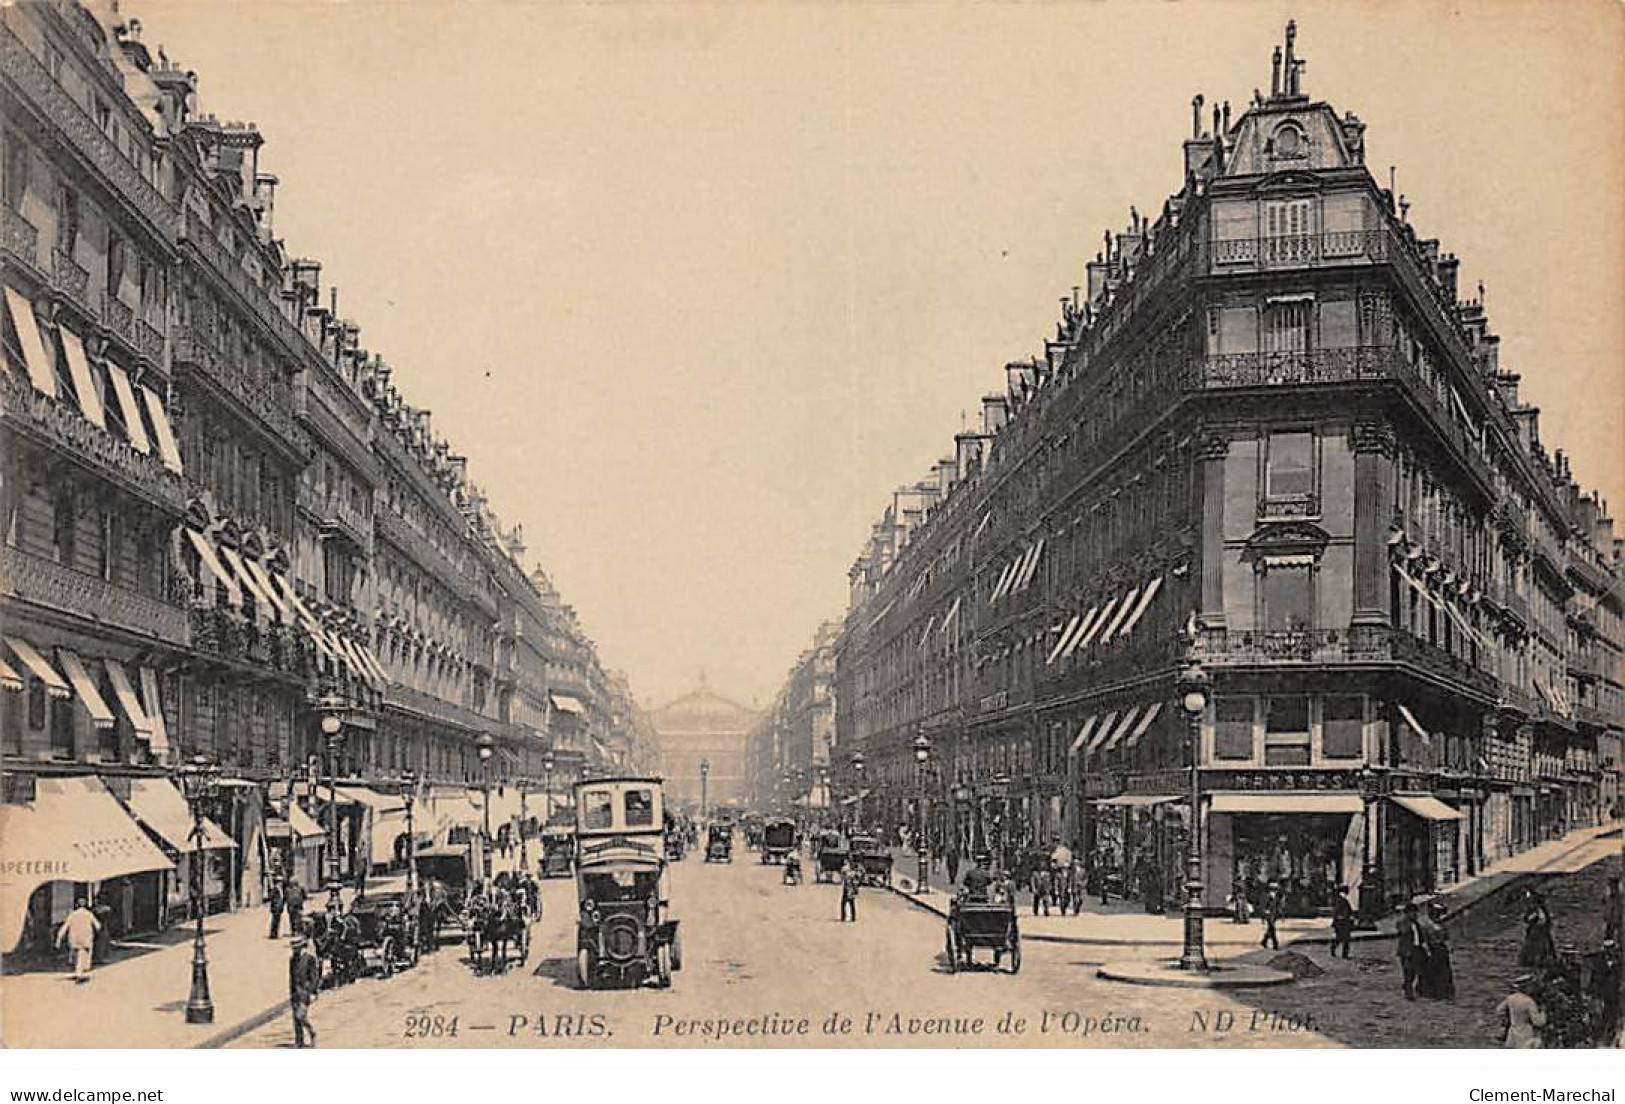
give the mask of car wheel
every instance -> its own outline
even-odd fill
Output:
[[[395,945],[392,938],[385,938],[380,949],[381,963],[381,974],[386,979],[392,976],[395,970]]]
[[[586,947],[578,948],[576,963],[578,982],[581,988],[588,989],[593,987],[594,964],[592,951]]]
[[[1011,947],[1010,970],[1011,974],[1019,973],[1022,959],[1019,938]]]
[[[672,983],[673,962],[671,945],[663,945],[657,949],[657,975],[660,988],[670,988]]]
[[[681,936],[674,933],[671,944],[671,948],[672,968],[674,972],[680,972],[683,966]]]
[[[948,961],[948,969],[950,973],[956,973],[959,965],[960,952],[954,931],[950,927],[947,932],[945,949]]]

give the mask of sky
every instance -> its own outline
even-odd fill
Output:
[[[122,0],[149,44],[198,74],[200,110],[257,124],[266,138],[259,168],[280,177],[274,228],[294,256],[314,257],[411,404],[434,410],[434,421],[578,613],[607,667],[625,670],[645,706],[676,698],[700,680],[741,702],[767,703],[820,622],[845,612],[847,571],[895,487],[921,479],[1011,360],[1037,353],[1106,229],[1123,230],[1131,204],[1153,213],[1178,186],[1193,93],[1240,110],[1269,79],[1270,52],[1294,16],[1307,93],[1367,122],[1367,163],[1381,180],[1392,163],[1416,227],[1462,257],[1461,287],[1483,283],[1504,366],[1520,373],[1548,446],[1566,448],[1582,483],[1625,505],[1625,143],[1617,114],[1625,94],[1625,10],[1610,2],[1354,3],[731,4],[343,3]]]

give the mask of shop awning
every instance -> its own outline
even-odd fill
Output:
[[[1119,605],[1116,612],[1099,638],[1099,644],[1104,645],[1110,642],[1118,630],[1126,620],[1133,607],[1140,592],[1140,587],[1134,587],[1126,594]]]
[[[1126,750],[1136,747],[1157,717],[1160,713],[1162,702],[1153,702],[1143,713],[1123,746]]]
[[[1181,800],[1178,795],[1155,795],[1125,794],[1114,797],[1095,801],[1094,805],[1112,807],[1143,807],[1164,804]]]
[[[91,679],[82,662],[75,653],[65,648],[57,648],[58,657],[71,685],[89,714],[96,729],[111,729],[115,723],[115,718],[100,693],[95,681]]]
[[[31,674],[45,685],[49,696],[59,699],[71,698],[72,692],[66,681],[32,645],[18,637],[4,636],[5,640],[14,653]]]
[[[1465,814],[1455,809],[1436,798],[1429,795],[1393,795],[1392,799],[1394,803],[1423,819],[1435,821],[1451,821],[1465,819]]]
[[[1138,717],[1141,707],[1136,705],[1123,715],[1101,750],[1108,752],[1116,748]]]
[[[150,749],[157,761],[161,763],[167,758],[169,750],[167,735],[167,729],[158,688],[156,672],[151,667],[142,667],[139,672],[144,702],[144,712],[150,724]]]
[[[7,691],[20,692],[26,688],[22,678],[7,661],[4,656],[0,654],[0,687]]]
[[[1397,707],[1404,722],[1412,728],[1424,742],[1430,740],[1430,733],[1420,722],[1412,711],[1404,703],[1398,703]]]
[[[162,400],[158,394],[143,383],[140,389],[152,422],[160,459],[165,466],[179,475],[183,471],[180,453]]]
[[[1114,730],[1121,711],[1114,710],[1106,714],[1100,725],[1094,732],[1087,749],[1091,753],[1096,752]]]
[[[105,659],[103,663],[107,671],[115,696],[130,722],[135,735],[138,739],[151,742],[151,725],[122,664],[115,659]]]
[[[106,428],[105,416],[99,394],[80,338],[65,326],[58,326],[58,332],[80,408],[86,419],[100,428]]]
[[[1082,724],[1072,742],[1069,750],[1074,753],[1078,752],[1091,735],[1098,719],[1098,715],[1091,715]]]
[[[137,402],[132,386],[126,373],[120,366],[107,361],[105,368],[115,394],[124,423],[129,442],[134,449],[143,454],[150,454],[151,446],[146,432],[140,407]]]
[[[1108,602],[1087,629],[1081,632],[1075,643],[1074,648],[1088,647],[1093,639],[1102,631],[1113,618],[1122,599],[1120,595]],[[1069,648],[1068,653],[1073,649]]]
[[[23,354],[27,373],[35,389],[52,397],[57,397],[57,385],[51,359],[38,328],[37,320],[31,305],[23,295],[11,287],[5,286],[4,295]]]
[[[53,881],[89,883],[142,872],[174,869],[172,863],[95,776],[71,777],[39,777],[35,783],[35,800],[24,804],[0,804],[0,950],[11,951],[20,939],[30,895],[39,887]]]
[[[399,811],[404,812],[405,798],[397,795],[385,795],[365,787],[345,786],[337,786],[336,791],[341,800],[347,799],[353,803],[363,805],[379,813]]]
[[[253,599],[262,614],[268,618],[277,608],[270,596],[263,591],[255,577],[249,572],[235,549],[222,544],[216,549],[242,590],[247,592]]]
[[[189,541],[196,552],[202,565],[225,589],[228,603],[235,606],[241,606],[241,590],[236,578],[225,566],[216,553],[214,545],[205,535],[187,526],[184,531]]]
[[[1157,576],[1142,591],[1133,611],[1118,633],[1119,638],[1129,635],[1144,616],[1151,602],[1159,591],[1164,578]]]
[[[578,715],[584,713],[584,704],[574,696],[559,692],[551,692],[550,696],[553,707],[564,712]]]
[[[1363,812],[1363,802],[1359,794],[1317,793],[1222,793],[1211,796],[1210,813],[1298,813],[1321,814],[1358,814]]]
[[[324,841],[327,833],[298,803],[289,802],[287,821],[295,836],[306,843]]]
[[[461,794],[443,794],[430,797],[430,811],[433,819],[443,825],[458,825],[472,827],[479,827],[483,825],[483,812],[468,795]]]
[[[241,556],[241,563],[270,601],[283,624],[290,625],[294,623],[295,616],[293,609],[272,582],[269,574],[263,566],[251,557]]]
[[[184,796],[174,785],[165,779],[151,778],[136,778],[132,780],[128,807],[138,820],[178,852],[191,852],[197,848],[193,818]],[[212,820],[204,818],[202,822],[204,850],[235,849],[236,842]]]

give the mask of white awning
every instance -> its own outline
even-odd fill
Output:
[[[1098,719],[1098,715],[1091,715],[1081,725],[1070,746],[1069,752],[1074,753],[1079,751],[1091,734]]]
[[[1108,752],[1116,748],[1138,717],[1141,707],[1136,705],[1123,715],[1112,734],[1104,745],[1102,750]]]
[[[1160,713],[1162,702],[1153,702],[1142,715],[1124,745],[1125,750],[1135,748]]]
[[[269,573],[259,562],[248,556],[241,556],[241,563],[270,601],[283,624],[293,625],[295,616],[293,609],[272,582]]]
[[[1019,562],[1019,558],[1007,562],[995,587],[988,599],[990,603],[998,600],[1004,593]]]
[[[560,692],[551,692],[550,697],[553,707],[566,713],[577,715],[584,713],[584,706],[580,700],[571,695]]]
[[[143,667],[139,670],[144,702],[144,712],[151,725],[150,751],[159,762],[163,762],[169,751],[167,736],[167,730],[158,689],[158,681],[155,671],[149,667]]]
[[[1404,703],[1398,703],[1397,707],[1405,723],[1411,727],[1425,743],[1432,738],[1427,729],[1419,722],[1412,711]]]
[[[1099,641],[1102,646],[1111,641],[1119,628],[1124,623],[1140,592],[1140,588],[1136,587],[1131,589],[1124,597],[1117,611]]]
[[[159,395],[150,388],[143,384],[141,390],[152,423],[160,458],[164,465],[178,474],[183,471],[180,453],[162,400]]]
[[[241,590],[236,578],[224,565],[216,553],[214,545],[205,535],[190,527],[185,527],[184,531],[189,541],[196,552],[202,565],[225,589],[228,603],[235,606],[241,606]]]
[[[939,629],[939,633],[946,633],[957,616],[961,605],[961,596],[956,596]]]
[[[1096,806],[1119,807],[1143,807],[1163,804],[1181,800],[1179,795],[1154,795],[1124,794],[1112,798],[1102,799],[1093,802]]]
[[[116,659],[106,659],[102,662],[107,671],[116,698],[129,720],[135,735],[138,739],[151,742],[151,724],[137,697],[133,686],[122,664]]]
[[[4,639],[26,668],[45,685],[49,696],[59,699],[66,699],[71,697],[72,692],[67,683],[41,654],[28,642],[17,637],[5,636]]]
[[[1107,624],[1121,600],[1120,596],[1113,599],[1102,608],[1099,615],[1087,630],[1083,632],[1076,642],[1076,647],[1087,647],[1095,637]]]
[[[1091,607],[1083,616],[1076,629],[1072,632],[1063,649],[1059,658],[1063,661],[1069,659],[1080,644],[1083,638],[1096,621],[1099,607]]]
[[[1082,613],[1074,615],[1066,624],[1057,639],[1046,659],[1046,665],[1051,665],[1057,660],[1071,636],[1075,633],[1083,617]]]
[[[44,344],[32,306],[24,296],[10,286],[5,286],[4,294],[23,353],[26,370],[35,389],[54,398],[58,394],[53,362]]]
[[[1126,636],[1132,632],[1146,612],[1151,602],[1159,591],[1163,581],[1163,576],[1157,576],[1149,583],[1142,592],[1132,614],[1120,630],[1119,637]]]
[[[336,793],[342,799],[348,799],[351,803],[363,805],[378,812],[404,811],[405,801],[404,796],[381,794],[367,787],[341,785],[336,787]]]
[[[242,589],[251,596],[262,614],[268,617],[277,608],[269,596],[264,593],[255,577],[246,569],[236,550],[226,545],[222,544],[217,546],[218,552]]]
[[[26,688],[22,678],[4,657],[0,654],[0,685],[7,691],[20,692]]]
[[[80,338],[65,326],[59,326],[58,331],[80,408],[86,419],[100,428],[106,428],[105,418],[100,395],[96,388],[94,379]]]
[[[37,777],[34,801],[22,804],[0,804],[0,950],[9,951],[17,947],[32,892],[49,882],[92,883],[141,872],[174,869],[172,865],[96,776]]]
[[[1120,715],[1120,711],[1114,710],[1106,714],[1099,728],[1096,729],[1091,739],[1087,749],[1091,754],[1100,747],[1113,731],[1117,720]]]
[[[1430,795],[1397,795],[1392,795],[1393,802],[1422,819],[1437,821],[1450,821],[1464,819],[1466,815]]]
[[[1359,794],[1327,793],[1218,793],[1211,798],[1210,813],[1297,813],[1320,814],[1360,814],[1365,807]]]
[[[129,442],[134,449],[143,454],[150,454],[151,448],[140,409],[127,374],[121,367],[108,361],[104,366],[113,388],[125,426]]]
[[[58,657],[70,682],[90,716],[94,726],[98,729],[113,728],[116,719],[103,699],[95,682],[91,679],[82,662],[74,652],[65,648],[57,648]]]
[[[330,643],[326,631],[308,610],[287,578],[279,572],[269,572],[274,584],[279,587],[285,600],[294,610],[300,623],[323,655],[336,662],[337,658]]]
[[[177,852],[190,852],[197,848],[197,828],[185,798],[173,784],[162,778],[133,778],[131,782],[129,808],[139,821]],[[236,842],[214,822],[206,817],[201,822],[203,850],[236,849]]]
[[[374,652],[364,643],[356,642],[353,646],[358,656],[371,673],[374,684],[381,688],[387,686],[390,680],[387,672],[383,669]]]
[[[1025,589],[1030,583],[1035,573],[1036,567],[1043,553],[1047,538],[1041,537],[1031,551],[1013,588],[1013,592],[1019,592]]]
[[[318,842],[326,839],[326,832],[301,806],[289,800],[287,820],[295,836],[307,842]]]

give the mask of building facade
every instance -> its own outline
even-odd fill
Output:
[[[1410,224],[1407,203],[1381,187],[1364,164],[1364,123],[1306,94],[1290,26],[1270,87],[1232,120],[1229,104],[1194,107],[1181,190],[1105,239],[1040,358],[1007,365],[1004,391],[983,399],[982,420],[922,482],[898,489],[851,572],[852,600],[837,646],[837,742],[859,752],[883,816],[905,809],[921,736],[928,746],[929,816],[938,845],[1006,852],[1065,838],[1150,907],[1173,897],[1192,816],[1188,796],[1193,738],[1199,759],[1207,905],[1278,881],[1295,911],[1316,912],[1345,884],[1372,910],[1472,875],[1489,862],[1619,813],[1621,555],[1605,505],[1576,486],[1566,460],[1550,451],[1490,328],[1482,297],[1458,289],[1459,261]],[[1193,723],[1177,705],[1178,674],[1194,660],[1210,679],[1203,709]]]
[[[648,722],[657,750],[660,776],[664,779],[666,800],[678,808],[696,811],[744,807],[751,797],[746,767],[748,738],[760,714],[708,688],[702,676],[700,685],[693,691],[649,712]]]
[[[37,824],[67,847],[79,825],[134,826],[125,862],[68,868],[68,877],[0,883],[0,950],[48,933],[78,893],[108,900],[122,931],[161,927],[202,895],[210,908],[256,902],[273,862],[309,882],[400,861],[408,777],[430,826],[517,816],[515,795],[651,758],[650,740],[625,680],[608,675],[574,614],[468,476],[467,463],[404,396],[391,365],[366,348],[316,261],[291,255],[273,230],[277,178],[262,170],[260,132],[197,111],[197,76],[143,45],[139,26],[111,6],[32,0],[0,10],[2,371],[0,375],[0,614],[5,642],[0,654],[0,812],[10,841]],[[192,872],[172,770],[199,755],[220,768],[224,782],[207,810],[213,832],[204,862]],[[338,738],[323,736],[323,715],[339,717]]]
[[[841,626],[832,621],[820,625],[809,648],[798,657],[774,699],[748,737],[746,759],[749,801],[755,808],[764,809],[817,811],[830,809],[836,801],[830,764],[836,759],[834,712],[834,644]]]

